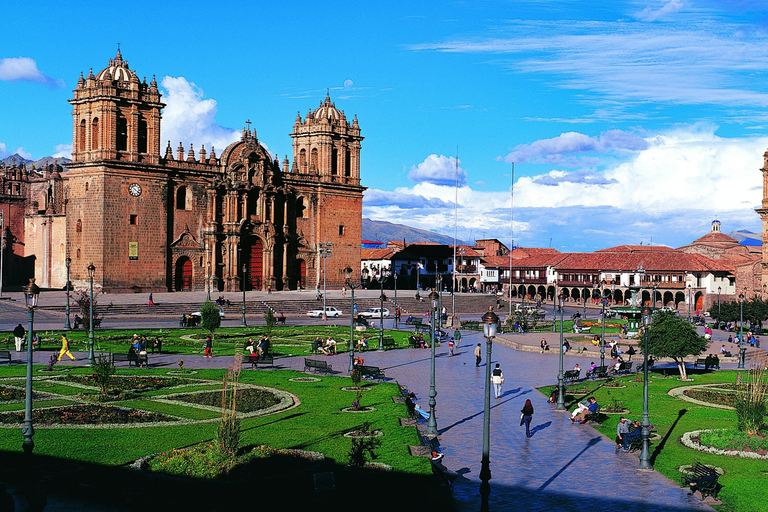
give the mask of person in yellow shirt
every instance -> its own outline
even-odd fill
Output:
[[[65,354],[71,358],[71,360],[75,360],[75,358],[71,353],[69,349],[69,343],[66,334],[62,334],[62,345],[57,360],[61,360],[62,356]]]

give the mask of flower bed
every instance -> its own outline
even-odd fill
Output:
[[[246,413],[253,412],[268,408],[277,404],[281,401],[276,395],[266,390],[250,388],[238,390],[237,395],[236,408],[238,412]],[[214,407],[221,407],[221,391],[208,391],[174,396],[174,400]]]
[[[149,391],[189,384],[196,381],[187,379],[172,377],[136,376],[130,376],[126,377],[117,377],[113,378],[110,384],[110,389],[116,391],[132,391],[136,392]],[[96,378],[92,375],[84,375],[66,375],[62,380],[66,382],[70,382],[83,385],[97,387]]]
[[[0,402],[21,400],[25,398],[26,394],[24,389],[14,388],[12,387],[0,386]],[[33,390],[33,398],[39,398],[42,396],[49,396],[47,395],[43,395]]]
[[[718,391],[701,388],[691,388],[686,390],[682,393],[687,397],[704,402],[722,405],[733,406],[735,402],[735,393],[724,391]]]
[[[762,455],[768,454],[768,438],[765,431],[751,436],[735,429],[722,429],[720,430],[713,430],[706,432],[702,432],[699,437],[699,442],[704,445],[710,446],[724,450],[735,450],[756,452]]]
[[[143,423],[165,421],[179,421],[178,419],[161,414],[133,409],[129,409],[112,406],[98,405],[79,405],[63,407],[33,410],[33,419],[34,424],[52,425],[113,424]],[[22,423],[24,419],[24,412],[12,412],[0,414],[0,423],[13,424]]]
[[[689,448],[696,450],[718,455],[722,455],[726,456],[768,460],[768,454],[750,450],[739,450],[723,449],[713,446],[709,446],[701,442],[700,438],[704,433],[713,432],[710,430],[695,430],[690,432],[686,432],[680,439],[681,444]]]

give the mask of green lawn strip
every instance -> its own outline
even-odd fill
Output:
[[[33,400],[33,408],[53,407],[52,406],[70,405],[78,403],[70,400],[62,399],[55,399],[51,400]],[[0,404],[0,411],[13,411],[25,409],[25,402],[21,402],[4,404]]]
[[[362,405],[375,407],[377,411],[364,413],[345,413],[340,410],[351,405],[356,393],[339,389],[352,384],[350,378],[322,376],[320,382],[289,382],[290,378],[307,376],[300,372],[280,370],[271,372],[242,372],[240,382],[282,389],[296,395],[301,402],[299,406],[276,414],[242,420],[242,446],[263,444],[278,448],[294,448],[321,452],[340,463],[347,463],[351,441],[342,434],[358,427],[368,420],[374,429],[382,429],[384,433],[377,460],[390,465],[396,470],[429,475],[431,468],[427,458],[409,456],[408,446],[421,444],[415,427],[401,427],[398,418],[407,415],[404,404],[395,404],[390,397],[400,394],[396,384],[383,383],[370,385],[371,391],[363,392]],[[36,429],[35,438],[36,452],[66,458],[111,465],[121,465],[147,455],[215,439],[216,422],[202,424],[118,429]],[[122,404],[134,402],[139,408],[187,417],[193,414],[209,414],[209,412],[146,400],[134,400]],[[21,436],[5,430],[0,437],[0,450],[21,451]],[[220,381],[225,370],[200,370],[198,374],[188,377]],[[164,374],[166,370],[136,370],[120,369],[119,374],[132,375]],[[11,375],[12,370],[0,369],[0,378]],[[89,449],[72,450],[71,446],[83,446]],[[177,390],[166,390],[165,395]]]
[[[768,462],[764,461],[710,454],[690,449],[680,444],[679,440],[685,432],[702,429],[736,428],[736,412],[698,405],[673,398],[667,394],[670,389],[681,386],[716,383],[734,383],[737,371],[720,371],[693,375],[694,382],[681,382],[675,378],[664,378],[654,373],[650,374],[649,391],[649,421],[655,425],[655,432],[663,437],[669,435],[660,452],[654,454],[662,441],[653,441],[650,446],[655,470],[666,476],[676,483],[680,482],[679,466],[692,464],[696,461],[721,467],[727,472],[718,480],[724,486],[719,495],[724,504],[714,508],[726,512],[750,512],[768,509],[768,474]],[[628,386],[620,389],[601,387],[592,393],[601,405],[610,404],[614,398],[624,401],[625,408],[631,411],[626,417],[638,420],[642,419],[642,382],[637,382],[635,375],[619,379]],[[619,415],[609,415],[603,424],[594,427],[614,442]],[[555,386],[549,386],[539,389],[548,396]],[[570,388],[577,388],[580,384],[575,384]],[[582,394],[575,397],[581,400]]]
[[[155,412],[196,420],[205,420],[221,416],[219,412],[198,409],[181,405],[177,405],[147,400],[127,400],[125,401],[114,402],[114,405],[124,407],[131,407],[148,411]]]
[[[46,392],[64,395],[76,395],[85,392],[91,392],[95,390],[89,390],[85,388],[69,385],[62,381],[61,382],[54,380],[35,380],[33,383],[33,390],[42,392]]]

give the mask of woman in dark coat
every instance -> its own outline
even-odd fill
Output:
[[[524,423],[526,428],[526,437],[529,438],[531,437],[530,429],[530,425],[534,411],[534,409],[530,400],[531,399],[527,399],[522,410],[521,411],[522,415],[521,424]]]

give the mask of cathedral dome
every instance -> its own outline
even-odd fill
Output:
[[[138,81],[138,78],[134,72],[128,67],[128,62],[123,60],[120,50],[118,50],[116,57],[109,60],[109,66],[99,72],[96,77],[99,81],[104,80],[110,80],[125,82]]]
[[[334,103],[331,102],[329,94],[327,94],[324,102],[313,112],[313,116],[315,120],[325,119],[329,119],[335,121],[342,119],[342,113],[336,108]]]

